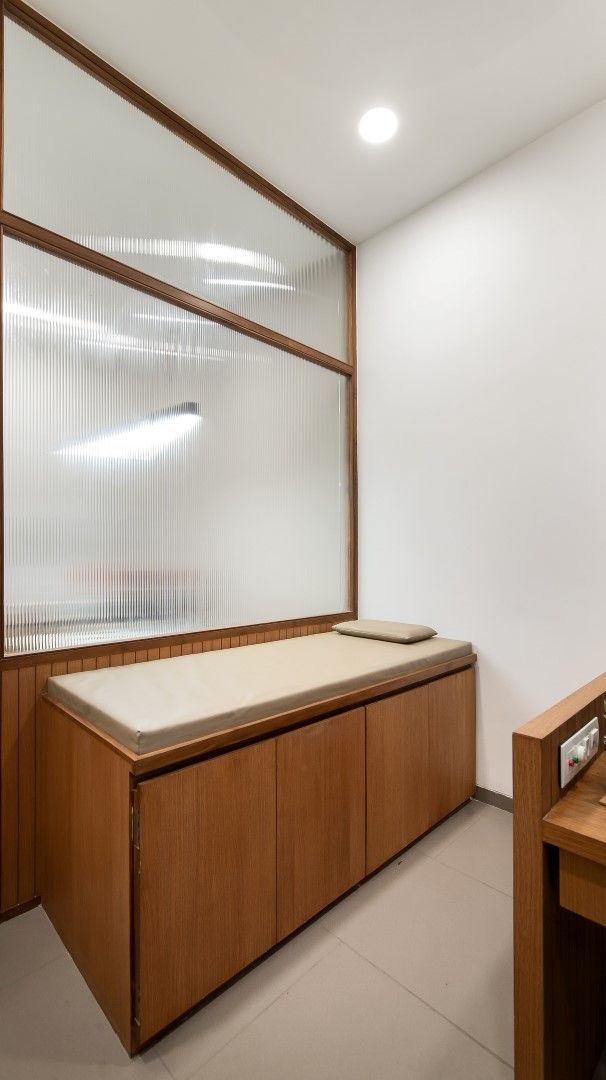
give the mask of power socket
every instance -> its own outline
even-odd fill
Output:
[[[599,751],[599,722],[596,716],[561,744],[559,749],[560,759],[560,787],[564,788]]]

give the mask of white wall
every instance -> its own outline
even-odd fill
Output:
[[[360,615],[427,622],[447,636],[472,639],[479,654],[478,785],[511,794],[511,730],[606,668],[606,105],[604,101],[359,248],[359,370]]]

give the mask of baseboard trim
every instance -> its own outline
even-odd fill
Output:
[[[13,907],[0,912],[0,923],[7,921],[36,907],[40,904],[40,897],[36,897]]]
[[[487,789],[481,787],[477,787],[474,796],[477,800],[496,807],[511,813],[513,812],[513,799],[503,794]]]

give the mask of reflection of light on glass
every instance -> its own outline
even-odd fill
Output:
[[[210,346],[202,340],[201,344],[192,348],[184,348],[170,341],[164,341],[158,336],[147,338],[114,333],[101,323],[9,301],[5,301],[3,314],[26,321],[43,323],[57,331],[66,328],[70,334],[75,330],[82,332],[76,340],[79,345],[93,348],[97,352],[101,350],[114,352],[121,351],[130,354],[156,355],[160,354],[173,357],[206,360],[222,360],[237,355],[236,351]],[[196,328],[208,327],[208,322],[199,316],[182,317],[169,314],[135,313],[136,318],[158,322],[168,330],[175,325],[183,324]]]
[[[285,266],[274,258],[265,254],[225,244],[188,240],[153,238],[88,236],[81,241],[88,246],[108,254],[157,256],[169,258],[199,259],[226,264],[231,264],[279,273],[285,273]]]
[[[206,284],[242,287],[251,287],[263,289],[271,289],[287,291],[295,291],[295,286],[278,282],[274,282],[251,280],[243,280],[232,278],[205,278]]]
[[[199,406],[193,402],[187,402],[164,410],[121,429],[110,432],[97,438],[76,444],[58,451],[61,456],[80,459],[126,460],[130,459],[149,460],[159,455],[167,446],[184,437],[201,421]]]
[[[183,325],[195,327],[200,317],[196,315],[187,315],[185,312],[179,315],[164,313],[140,312],[135,312],[133,317],[142,320],[161,323],[166,326]]]
[[[37,322],[48,323],[56,327],[69,327],[70,330],[77,329],[100,332],[104,328],[90,320],[82,319],[32,306],[25,305],[10,301],[5,301],[3,308],[3,314]]]

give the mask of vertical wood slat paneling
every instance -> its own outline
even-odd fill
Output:
[[[41,696],[46,687],[47,681],[52,673],[52,665],[48,663],[35,665],[36,718],[36,725],[38,724],[42,709]],[[39,895],[38,874],[39,860],[36,846],[34,850],[33,860],[34,866],[34,895]],[[95,656],[83,661],[83,670],[91,670],[96,668],[97,662]],[[40,776],[40,748],[36,740],[36,777]],[[36,834],[35,843],[38,843],[39,831],[37,827],[38,823],[38,808],[36,804],[35,820],[36,824]],[[34,797],[37,804],[37,779]]]
[[[18,697],[19,671],[9,671],[2,674],[2,699],[0,717],[1,725],[0,764],[1,768],[0,787],[1,839],[0,856],[0,910],[6,910],[18,904],[19,845],[19,728]]]
[[[328,631],[332,624],[323,622],[307,626],[290,627],[230,636],[220,635],[178,645],[110,653],[65,661],[36,664],[3,671],[0,677],[1,698],[0,719],[0,913],[7,912],[37,896],[35,847],[36,843],[36,747],[35,730],[40,698],[50,676],[160,659],[289,638]]]
[[[23,903],[31,899],[35,892],[34,854],[35,850],[36,766],[35,732],[36,716],[36,667],[26,667],[18,671],[18,754],[19,772],[18,791],[19,813],[18,848],[18,902]]]

